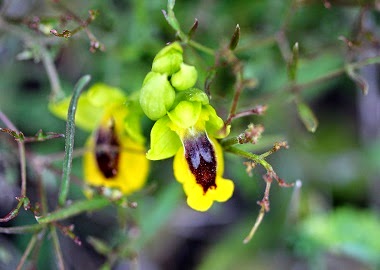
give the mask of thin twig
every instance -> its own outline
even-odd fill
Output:
[[[262,221],[264,217],[266,212],[265,213],[265,208],[266,207],[262,206],[259,213],[257,217],[254,225],[249,233],[243,241],[244,244],[247,244],[253,237],[258,228]]]
[[[31,238],[20,260],[19,264],[18,264],[16,269],[19,270],[21,270],[24,265],[26,260],[33,249],[39,237],[39,233],[35,233]]]
[[[14,25],[10,24],[5,21],[0,17],[0,29],[13,33],[21,39],[26,43],[32,43],[38,46],[42,57],[42,61],[48,77],[51,87],[51,97],[53,100],[63,98],[64,94],[62,90],[59,78],[58,73],[54,64],[51,56],[45,45],[41,42],[40,38],[36,37],[29,33]]]
[[[21,198],[26,197],[26,167],[25,152],[25,148],[24,141],[22,140],[17,140],[19,155],[20,164],[21,180]],[[15,126],[4,113],[0,110],[0,120],[10,129],[16,132],[19,132],[17,128]]]
[[[0,233],[9,234],[22,234],[34,232],[40,231],[43,227],[43,225],[39,224],[35,224],[31,225],[20,226],[10,227],[0,227]]]
[[[58,237],[55,226],[51,225],[50,227],[50,231],[53,242],[55,252],[57,260],[57,266],[59,270],[64,270],[65,268],[62,253]]]
[[[69,205],[64,208],[59,209],[53,212],[49,213],[44,216],[37,216],[35,217],[39,224],[45,224],[62,220],[66,219],[70,217],[75,216],[84,212],[90,211],[94,211],[105,207],[111,204],[111,202],[108,198],[104,197],[99,197],[89,200],[85,200],[74,202],[73,204]]]

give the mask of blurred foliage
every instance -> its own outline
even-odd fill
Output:
[[[296,239],[291,240],[295,243],[295,251],[296,253],[309,258],[312,263],[322,259],[319,257],[326,253],[331,253],[338,254],[342,253],[353,257],[370,265],[375,269],[379,267],[380,263],[378,255],[380,251],[379,235],[380,218],[370,211],[358,210],[350,208],[339,208],[328,214],[322,214],[311,216],[303,221],[299,226]]]
[[[96,211],[84,212],[36,233],[32,226],[27,234],[0,234],[0,269],[14,269],[25,258],[25,268],[59,269],[53,237],[56,228],[66,269],[108,269],[126,269],[211,269],[375,269],[379,267],[378,254],[380,152],[378,67],[379,59],[379,10],[376,1],[333,0],[329,1],[297,0],[178,1],[173,10],[183,32],[188,33],[197,17],[198,25],[191,39],[213,51],[202,50],[188,42],[184,51],[186,62],[197,67],[199,77],[197,86],[202,89],[209,88],[211,103],[223,119],[227,120],[236,88],[236,61],[227,61],[222,52],[236,41],[236,24],[240,27],[239,41],[233,53],[242,68],[242,76],[255,87],[243,87],[236,113],[245,112],[260,105],[268,106],[264,115],[246,115],[232,120],[231,138],[243,133],[251,122],[266,128],[256,145],[244,144],[239,149],[260,154],[271,149],[275,142],[286,140],[290,148],[270,156],[268,160],[277,173],[288,182],[302,179],[302,188],[286,189],[273,185],[271,192],[271,207],[251,242],[245,246],[242,241],[254,222],[260,208],[256,203],[262,198],[265,186],[261,176],[266,172],[258,166],[248,174],[243,158],[227,153],[225,163],[227,177],[235,181],[235,194],[229,202],[216,205],[208,213],[198,213],[188,208],[180,186],[173,179],[172,164],[169,160],[153,162],[147,188],[127,198],[129,203],[138,202],[137,209],[123,207],[126,202],[119,202]],[[48,101],[70,95],[75,84],[85,73],[92,76],[91,84],[100,82],[123,89],[128,94],[138,91],[156,53],[167,43],[178,39],[176,32],[167,22],[162,12],[167,9],[167,2],[142,0],[42,1],[3,0],[0,6],[0,110],[26,138],[38,138],[47,134],[58,137],[65,132],[65,123],[55,118],[48,110]],[[50,139],[25,143],[27,194],[32,206],[42,205],[43,213],[53,212],[57,204],[64,149],[64,138]],[[16,140],[6,132],[0,132],[0,218],[5,216],[18,204],[14,198],[22,195],[19,152]],[[74,157],[69,200],[84,202],[81,160]],[[33,213],[22,208],[16,218],[0,225],[1,233],[12,227],[37,224]],[[75,136],[75,149],[80,150],[89,134],[77,129]],[[143,124],[144,135],[148,138],[152,122],[144,117]],[[60,37],[49,33],[53,29],[59,34],[70,31],[70,37]],[[303,122],[312,130],[318,125],[314,133],[308,132]],[[82,243],[81,247],[74,243],[77,236]],[[26,253],[31,242],[36,241],[30,252]],[[368,82],[368,94],[364,97],[365,86]],[[7,127],[1,118],[1,129]],[[299,47],[295,54],[294,46],[297,42]],[[45,192],[46,202],[40,200]]]

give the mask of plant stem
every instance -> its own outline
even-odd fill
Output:
[[[198,49],[198,50],[203,52],[209,55],[215,56],[213,55],[215,55],[215,51],[214,50],[203,45],[190,39],[186,41],[185,42],[194,48]]]
[[[19,264],[18,264],[16,269],[19,270],[21,270],[23,266],[24,265],[26,260],[33,249],[38,239],[38,234],[40,233],[35,233],[30,240],[27,247],[24,252],[23,255],[20,260]]]
[[[38,46],[41,54],[41,58],[49,80],[51,87],[51,96],[52,100],[58,99],[64,96],[60,83],[59,76],[48,50],[41,40],[37,38],[33,35],[25,31],[21,28],[14,25],[10,24],[4,20],[0,16],[0,29],[13,33],[21,39],[27,44],[32,43]]]
[[[69,106],[66,127],[65,152],[65,156],[63,164],[63,169],[61,187],[58,201],[61,206],[65,205],[69,189],[71,168],[72,164],[73,152],[74,145],[75,125],[75,116],[77,105],[80,95],[84,89],[84,88],[89,82],[91,78],[89,75],[86,75],[79,79],[79,80],[75,86],[72,98]]]
[[[54,248],[56,254],[57,260],[57,267],[59,270],[63,270],[65,269],[63,259],[62,253],[58,237],[56,230],[56,227],[52,225],[50,228],[50,231],[53,242]]]
[[[21,180],[21,197],[26,197],[26,167],[25,152],[25,148],[24,141],[20,139],[18,141],[17,139],[18,147],[20,164]],[[3,123],[10,129],[18,133],[19,133],[18,129],[15,126],[4,113],[0,110],[0,118]]]
[[[43,227],[43,225],[37,224],[32,224],[34,225],[30,225],[11,227],[0,227],[0,233],[9,234],[22,234],[27,233],[40,231]]]
[[[258,155],[248,152],[245,151],[232,146],[227,148],[226,147],[226,151],[233,153],[240,156],[251,160],[255,162],[256,163],[261,164],[268,172],[273,170],[272,166],[265,160],[266,154],[267,152],[263,153],[262,155]]]
[[[39,224],[45,224],[65,219],[79,214],[83,212],[97,210],[105,207],[111,204],[110,200],[104,197],[98,197],[91,200],[85,200],[76,202],[64,208],[57,210],[42,217],[36,217],[36,221],[37,220]]]

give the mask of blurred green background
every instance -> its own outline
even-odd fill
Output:
[[[271,208],[251,242],[245,245],[241,242],[252,226],[259,211],[257,203],[262,197],[265,185],[262,175],[266,172],[258,165],[251,177],[246,173],[242,158],[226,153],[226,176],[234,180],[236,188],[233,198],[224,204],[217,204],[207,213],[195,212],[187,207],[181,186],[174,180],[171,160],[153,162],[147,188],[133,197],[140,207],[124,211],[111,206],[101,211],[70,218],[62,224],[75,224],[75,234],[83,241],[80,247],[60,233],[62,252],[67,269],[98,269],[108,261],[117,269],[217,269],[380,269],[380,112],[379,65],[368,65],[355,71],[369,84],[369,94],[363,95],[359,86],[344,73],[345,64],[380,55],[379,25],[380,17],[374,1],[306,1],[195,0],[191,1],[177,1],[174,10],[183,30],[188,31],[197,17],[199,26],[193,37],[197,42],[216,50],[228,44],[237,23],[241,29],[240,41],[235,53],[243,65],[245,78],[258,80],[258,86],[253,89],[245,89],[238,106],[238,112],[266,104],[269,108],[264,116],[251,116],[233,120],[231,136],[240,134],[251,123],[264,125],[265,131],[259,143],[242,147],[255,153],[265,152],[277,141],[286,140],[290,147],[272,155],[268,159],[279,176],[289,182],[302,181],[302,188],[283,188],[273,185],[270,198]],[[0,110],[27,136],[32,136],[39,130],[65,133],[65,123],[51,115],[47,106],[52,89],[44,62],[44,55],[52,59],[57,70],[62,88],[69,96],[76,81],[84,74],[92,75],[91,83],[103,82],[131,93],[139,89],[155,55],[166,43],[175,40],[175,32],[167,23],[162,13],[167,4],[165,0],[55,1],[2,0],[0,15]],[[20,194],[18,147],[11,137],[3,132],[0,137],[0,215],[5,216],[16,204],[14,198]],[[298,97],[310,106],[320,124],[315,133],[308,132],[299,118],[287,74],[287,65],[292,47],[297,41],[299,45],[299,65],[296,84],[314,82],[299,89]],[[227,118],[234,91],[234,78],[230,65],[219,68],[210,89],[212,96],[211,102],[223,119]],[[33,158],[44,154],[63,153],[64,139],[55,139],[44,142],[27,144],[28,194],[34,204],[38,201],[38,187]],[[0,234],[0,269],[15,269],[31,236]],[[105,47],[104,51],[90,52],[90,40],[83,29],[69,38],[59,38],[48,33],[51,28],[59,32],[79,26],[74,20],[68,20],[68,9],[85,21],[89,10],[98,10],[100,15],[87,27]],[[46,237],[31,255],[25,269],[56,269],[55,259],[50,238]],[[198,86],[203,88],[208,72],[215,62],[215,58],[188,46],[185,51],[185,61],[196,66],[200,74]],[[43,182],[48,194],[49,211],[55,209],[60,178],[61,161],[43,170]],[[72,200],[83,198],[81,187],[81,161],[78,157],[74,162],[74,182],[69,195]],[[5,227],[36,223],[31,212],[22,212],[17,218],[0,226]],[[77,129],[75,145],[81,148],[89,134]],[[119,255],[101,254],[99,247],[105,245]],[[153,122],[143,119],[146,138]],[[337,71],[340,75],[318,81],[314,80]]]

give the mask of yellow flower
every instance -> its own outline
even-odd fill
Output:
[[[76,120],[77,126],[85,130],[92,131],[92,135],[88,139],[86,145],[87,150],[83,157],[84,180],[91,186],[104,187],[118,190],[124,194],[127,195],[142,188],[146,181],[148,175],[149,163],[145,156],[144,138],[141,133],[139,119],[142,112],[137,102],[128,99],[120,89],[108,86],[104,84],[96,84],[79,98]],[[56,115],[61,118],[65,119],[70,97],[59,102],[50,104],[49,108]],[[92,192],[86,191],[86,194],[91,195]]]
[[[222,148],[215,139],[209,139],[205,131],[193,130],[184,136],[183,141],[183,147],[181,147],[175,156],[173,165],[175,178],[182,184],[187,198],[187,202],[190,207],[198,211],[207,211],[212,205],[214,201],[221,202],[227,201],[233,195],[234,185],[232,181],[222,177],[224,168],[224,164]]]
[[[223,153],[221,147],[215,138],[222,138],[228,135],[229,128],[223,131],[224,121],[218,117],[214,108],[208,104],[208,99],[202,91],[195,89],[182,91],[184,99],[178,102],[176,106],[163,117],[156,121],[151,131],[151,147],[146,156],[152,160],[158,160],[167,158],[175,155],[173,164],[174,174],[178,182],[182,183],[187,198],[187,202],[190,207],[198,211],[207,211],[212,205],[214,201],[221,202],[227,201],[232,195],[234,188],[233,182],[222,177],[224,168]]]
[[[145,150],[144,146],[132,140],[126,133],[123,127],[125,114],[126,116],[127,111],[125,106],[120,106],[111,110],[105,114],[98,128],[88,140],[86,144],[89,150],[84,154],[84,176],[87,183],[94,186],[100,186],[119,189],[122,193],[127,195],[142,188],[145,183],[147,177],[149,164],[145,156]]]

